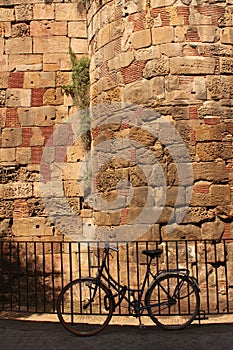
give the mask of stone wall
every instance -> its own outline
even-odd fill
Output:
[[[88,13],[88,36],[91,59],[91,98],[93,107],[106,103],[126,103],[138,106],[145,106],[152,112],[147,120],[140,120],[140,112],[135,111],[133,126],[127,125],[127,111],[122,123],[117,130],[115,124],[106,137],[106,128],[99,129],[95,128],[93,134],[93,145],[112,139],[129,138],[137,141],[152,152],[163,168],[168,187],[166,202],[162,214],[154,227],[156,232],[161,230],[163,239],[176,238],[185,238],[208,239],[232,236],[233,164],[232,152],[233,148],[232,85],[233,62],[232,58],[233,46],[232,22],[233,18],[233,1],[181,0],[144,0],[138,1],[110,0],[108,1],[91,1]],[[179,226],[171,232],[166,225],[174,208],[174,221],[178,220],[191,185],[187,183],[183,190],[184,199],[176,203],[179,188],[175,163],[161,139],[161,132],[155,137],[149,137],[148,133],[140,131],[146,124],[150,126],[161,117],[169,122],[171,128],[167,128],[167,143],[172,144],[173,126],[177,130],[189,152],[193,170],[192,195],[189,201],[189,207]],[[126,208],[120,208],[118,218],[112,216],[108,225],[116,225],[116,222],[129,223],[135,216],[140,205],[138,200]],[[132,180],[132,164],[122,165],[121,176]],[[105,166],[102,175],[111,185],[116,179],[110,179],[113,164]],[[138,198],[142,197],[148,187],[146,183],[137,183]],[[105,212],[105,223],[109,220],[110,214]],[[150,204],[151,216],[156,202]],[[103,114],[99,114],[99,124],[103,119]],[[149,237],[158,237],[154,232]],[[97,213],[97,218],[104,216]],[[156,195],[151,188],[155,199]]]
[[[51,239],[55,235],[57,240],[62,237],[53,225],[44,209],[39,190],[40,170],[40,163],[44,147],[53,133],[57,125],[74,113],[72,98],[63,92],[61,86],[71,81],[71,63],[69,51],[70,46],[78,58],[87,54],[86,25],[86,17],[83,8],[77,5],[77,1],[15,0],[0,0],[0,128],[1,132],[0,165],[0,195],[1,199],[0,216],[0,236],[13,238],[19,240]],[[74,200],[76,209],[80,210],[80,201],[74,188],[68,195],[70,201]],[[67,159],[71,167],[77,160],[71,149]],[[59,158],[59,153],[54,156]],[[64,181],[64,186],[69,182]],[[72,174],[69,179],[71,182]]]
[[[87,16],[76,0],[0,0],[0,116],[1,129],[0,170],[1,182],[0,187],[1,205],[0,212],[1,236],[21,240],[52,239],[63,239],[64,231],[59,229],[52,221],[41,198],[40,185],[41,170],[46,179],[46,171],[60,162],[64,169],[61,181],[67,201],[75,215],[80,214],[87,230],[85,239],[102,238],[119,238],[112,232],[118,227],[128,229],[125,239],[132,238],[135,228],[131,223],[139,217],[147,200],[148,207],[141,225],[147,225],[153,215],[158,217],[154,225],[139,238],[156,239],[162,234],[162,239],[207,238],[228,237],[232,235],[232,190],[233,172],[232,149],[232,34],[233,2],[229,0],[224,1],[188,0],[143,0],[137,1],[115,0],[89,1]],[[42,151],[57,127],[75,113],[71,97],[65,94],[61,87],[71,80],[71,66],[69,45],[79,58],[89,52],[91,59],[90,75],[91,83],[90,89],[92,109],[105,103],[113,105],[117,103],[133,104],[134,123],[126,116],[118,126],[110,123],[102,127],[103,115],[111,120],[111,110],[105,107],[98,120],[94,120],[92,148],[107,140],[129,139],[142,145],[144,151],[149,150],[159,166],[147,164],[148,174],[144,174],[137,165],[136,151],[129,149],[131,157],[127,163],[117,160],[105,164],[96,176],[94,185],[109,206],[103,210],[93,210],[90,204],[85,202],[77,184],[77,178],[84,152],[82,144],[66,135],[61,137],[49,156],[45,169],[41,169]],[[170,152],[175,141],[176,130],[187,150],[193,173],[193,179],[180,186],[177,177],[177,165]],[[123,205],[130,200],[130,193],[123,189],[120,193],[121,204],[115,212],[110,205],[116,196],[117,183],[122,179],[130,181],[135,191],[133,199],[129,205]],[[160,189],[164,184],[156,180],[156,169],[161,169],[167,187],[166,200],[163,206],[156,207]],[[51,186],[47,206],[51,204],[59,189]],[[172,232],[166,228],[172,216],[172,222],[179,221],[180,225]],[[170,127],[163,131],[157,121],[162,117]],[[144,128],[157,125],[158,129],[155,136]],[[146,119],[140,106],[146,107],[150,117]],[[147,175],[156,181],[149,187]],[[183,218],[183,205],[189,206]],[[83,228],[81,224],[76,231],[81,235]],[[105,235],[98,230],[102,227],[106,228]],[[104,160],[106,153],[99,157]]]

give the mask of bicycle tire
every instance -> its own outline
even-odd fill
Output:
[[[175,273],[171,273],[162,276],[155,280],[149,288],[146,294],[145,301],[146,306],[154,305],[159,302],[161,306],[152,306],[148,308],[148,313],[153,322],[164,329],[169,330],[178,330],[183,329],[190,325],[196,317],[199,311],[200,305],[200,301],[199,290],[195,282],[187,276]],[[167,292],[172,298],[172,299],[168,297]]]
[[[101,281],[97,288],[94,299],[90,301],[93,297],[93,294],[96,287],[96,278],[87,277],[74,280],[65,286],[58,297],[57,302],[57,314],[60,322],[65,329],[74,334],[80,336],[91,336],[103,330],[107,326],[111,319],[114,306],[114,300],[111,291]]]

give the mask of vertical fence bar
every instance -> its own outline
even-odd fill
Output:
[[[37,295],[37,249],[36,242],[34,242],[34,278],[35,294],[35,310],[37,313],[38,309],[37,300],[38,300]]]
[[[3,256],[3,242],[0,242],[1,261],[1,268],[0,270],[1,274],[0,283],[0,310],[4,310],[4,289],[3,291],[4,283],[4,268],[3,261],[4,263]]]
[[[45,263],[45,244],[46,243],[42,242],[42,274],[43,278],[42,276],[43,282],[43,294],[44,312],[46,312],[46,280]]]
[[[13,292],[12,287],[13,289],[12,273],[12,243],[10,240],[9,245],[9,277],[10,293],[10,308],[11,312],[13,308]]]
[[[206,273],[205,275],[206,279],[205,277],[206,287],[206,295],[207,307],[207,311],[208,315],[210,312],[209,295],[209,290],[208,275],[209,277],[207,262],[208,261],[207,258],[207,243],[208,242],[204,241],[204,245],[205,249],[204,250],[205,254],[204,252],[205,260],[205,267]]]
[[[18,311],[21,311],[21,302],[20,285],[20,272],[21,274],[20,267],[20,257],[19,242],[16,243],[17,249],[17,269],[18,285],[18,299],[17,297],[18,303]]]
[[[28,277],[29,279],[28,266],[28,246],[26,241],[25,243],[25,249],[26,265],[26,272],[25,270],[26,274],[26,310],[29,311],[29,284]]]
[[[215,292],[216,292],[217,313],[219,313],[219,297],[218,292],[219,288],[218,277],[218,269],[216,265],[217,261],[217,255],[216,242],[213,242],[214,246],[214,254],[215,272],[216,288]]]
[[[227,253],[226,242],[224,238],[223,242],[224,250],[224,254],[225,270],[225,275],[226,291],[226,299],[227,313],[229,313],[229,292],[228,281],[228,277],[227,260]]]
[[[52,293],[53,299],[52,297],[53,301],[53,311],[55,312],[56,309],[55,304],[55,278],[54,263],[54,242],[51,242],[51,247],[52,263]]]

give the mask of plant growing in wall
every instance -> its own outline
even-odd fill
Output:
[[[71,95],[74,101],[74,105],[78,107],[80,111],[81,125],[81,130],[82,138],[86,145],[86,148],[89,149],[91,141],[90,128],[90,121],[89,108],[88,110],[90,100],[89,95],[89,75],[90,59],[87,57],[82,57],[78,59],[70,47],[69,53],[70,51],[70,55],[72,66],[72,83],[67,85],[63,85],[62,87],[67,95]]]

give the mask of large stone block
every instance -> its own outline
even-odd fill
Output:
[[[15,162],[16,156],[16,149],[14,148],[1,148],[0,151],[0,162],[3,163],[8,163]]]
[[[48,21],[44,21],[32,21],[30,25],[30,34],[32,37],[41,36],[47,36],[45,35],[52,36],[61,36],[59,35],[66,36],[67,34],[67,22],[63,21],[56,22]]]
[[[33,19],[33,4],[20,4],[15,6],[15,11],[16,21],[29,21]]]
[[[58,70],[70,71],[72,67],[71,66],[71,62],[69,53],[52,53],[54,54],[49,53],[45,53],[43,56],[43,70],[46,71],[60,71]]]
[[[78,38],[87,38],[87,34],[86,23],[85,21],[78,21],[76,22],[68,22],[68,35],[69,37]]]
[[[151,87],[148,83],[147,81],[143,80],[143,81],[130,84],[127,85],[124,90],[124,101],[129,103],[133,103],[146,104],[151,100],[152,96],[152,92]]]
[[[6,41],[5,46],[5,53],[10,55],[13,54],[13,55],[17,54],[32,53],[32,38],[28,37],[22,37],[18,38],[11,38]]]
[[[193,163],[193,168],[194,180],[202,180],[218,182],[224,182],[228,180],[228,175],[226,166],[225,162],[221,161],[215,161],[213,162]]]
[[[224,223],[219,220],[212,222],[207,222],[202,224],[201,231],[201,235],[202,239],[206,240],[216,240],[221,239],[225,229],[225,227]]]
[[[151,60],[147,62],[145,67],[143,71],[143,77],[147,79],[151,78],[155,76],[166,75],[169,73],[169,61],[164,55],[164,57],[157,59]]]
[[[8,71],[8,55],[3,54],[2,56],[0,53],[0,72]]]
[[[71,38],[71,48],[74,53],[83,54],[87,54],[87,40],[85,39],[79,39]]]
[[[227,28],[223,28],[221,32],[221,42],[225,44],[233,44],[233,28],[231,27],[225,27]]]
[[[150,29],[145,29],[147,30],[143,30],[135,32],[132,35],[132,44],[135,49],[145,48],[150,46],[151,44],[151,33]]]
[[[36,20],[54,19],[55,14],[54,9],[55,11],[55,4],[53,3],[38,4],[40,3],[36,4],[34,4],[33,9],[33,19]]]
[[[22,142],[22,129],[18,128],[5,128],[2,132],[2,147],[8,148],[20,146]]]
[[[15,15],[14,8],[12,7],[8,8],[10,7],[1,7],[0,10],[0,14],[1,22],[3,22],[14,21],[15,19]]]
[[[70,21],[74,21],[83,20],[85,15],[86,14],[79,9],[76,2],[73,3],[56,3],[55,6],[55,19],[59,21],[65,20]]]
[[[201,42],[208,42],[213,43],[219,40],[219,29],[215,26],[211,25],[213,26],[208,25],[206,26],[201,25],[199,26],[198,27],[198,32]]]
[[[11,183],[0,185],[0,191],[1,197],[5,199],[24,198],[28,198],[32,196],[32,183],[21,183],[17,182],[19,183]]]
[[[220,141],[223,139],[225,131],[226,131],[226,125],[222,123],[221,124],[213,125],[214,126],[201,125],[195,128],[195,137],[197,142],[200,141]]]
[[[69,50],[69,39],[65,36],[43,36],[41,37],[34,37],[33,40],[33,52],[36,53],[67,53]]]
[[[194,239],[200,240],[201,238],[201,229],[197,226],[193,225],[189,224],[191,225],[178,225],[174,226],[170,225],[162,227],[162,239],[165,241],[170,239],[175,240],[190,239],[190,240]]]
[[[22,108],[20,108],[18,110],[19,119],[21,127],[22,126],[50,126],[54,124],[55,116],[55,112],[56,114],[55,108],[51,106],[44,106],[40,107]]]
[[[13,234],[17,237],[33,237],[38,236],[36,237],[51,235],[52,237],[52,227],[46,218],[42,217],[35,217],[31,218],[14,218],[13,223],[12,230]]]
[[[233,72],[233,59],[231,58],[225,57],[221,57],[220,60],[220,73],[225,74],[232,74]]]
[[[42,64],[43,56],[39,54],[10,54],[9,57],[9,71],[27,71],[27,70],[31,71],[38,70],[42,70]]]
[[[31,104],[31,90],[29,89],[8,89],[6,95],[6,106],[9,107],[29,107]]]
[[[202,57],[172,57],[170,60],[170,70],[171,74],[189,74],[193,75],[204,74],[214,74],[215,68],[216,63],[214,58]]]
[[[31,163],[31,148],[29,147],[21,147],[16,149],[16,163],[21,164],[27,165],[27,164]]]
[[[24,83],[23,85],[24,89],[36,88],[55,87],[55,72],[25,72],[24,77]]]
[[[174,41],[174,28],[171,26],[166,26],[164,27],[152,28],[152,37],[153,45],[163,44],[166,43],[170,43]]]
[[[213,161],[217,159],[218,158],[227,159],[231,159],[232,157],[232,147],[228,147],[226,146],[221,142],[217,142],[211,141],[213,142],[202,142],[197,144],[196,149],[196,154],[198,158],[202,161]]]

